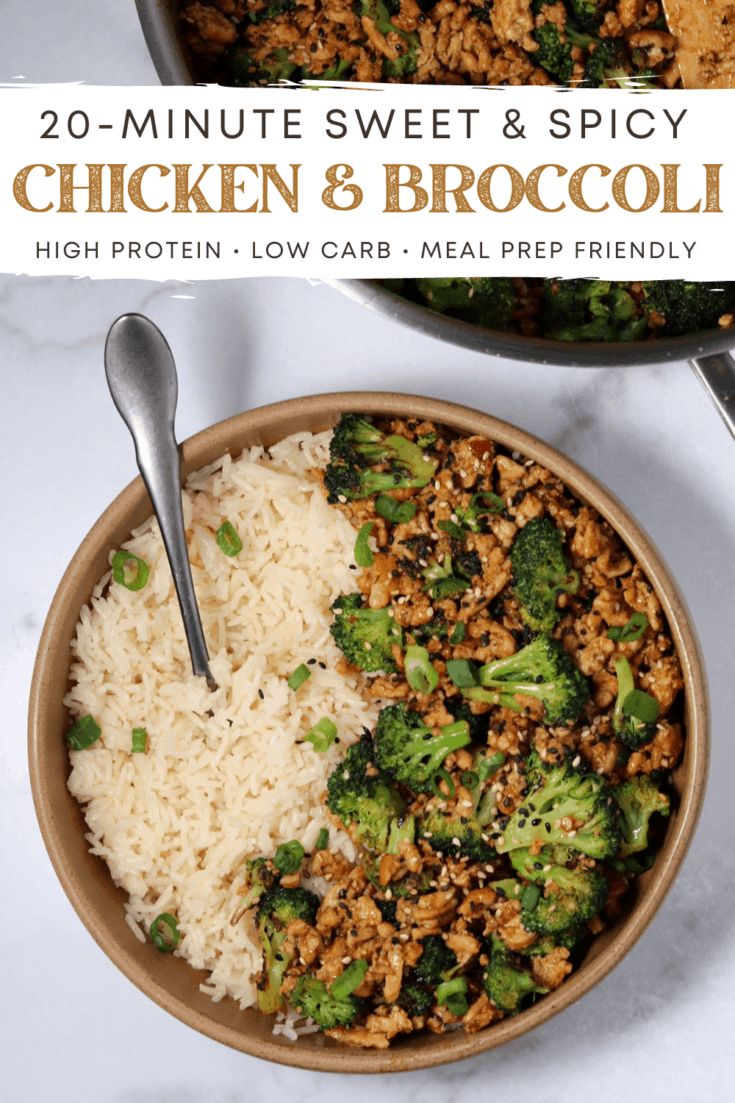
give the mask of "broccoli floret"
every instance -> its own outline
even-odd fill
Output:
[[[402,703],[384,708],[380,713],[374,735],[376,761],[379,767],[415,792],[431,792],[437,772],[448,754],[470,743],[469,727],[465,721],[459,721],[443,727],[437,736],[425,725],[419,714],[406,708]]]
[[[283,951],[287,925],[295,919],[301,919],[310,924],[314,922],[320,901],[313,893],[299,888],[289,889],[277,886],[270,889],[261,897],[257,913],[257,925],[264,953],[262,979],[258,986],[258,1006],[263,1013],[273,1013],[283,1006],[280,988],[293,956]]]
[[[471,579],[474,574],[480,573],[481,565],[477,556],[477,564],[472,557],[463,557],[454,566],[451,554],[446,554],[440,564],[433,559],[422,572],[425,583],[424,590],[429,593],[434,600],[439,601],[464,592],[469,588]],[[473,573],[467,574],[468,569]]]
[[[267,891],[275,886],[279,880],[279,874],[270,861],[263,857],[246,860],[244,870],[246,886],[244,894],[239,901],[237,908],[230,921],[234,926],[244,913],[253,907]]]
[[[658,790],[647,775],[639,775],[620,784],[611,791],[622,814],[622,839],[619,855],[623,859],[629,856],[647,850],[649,843],[648,837],[650,818],[656,813],[668,818],[670,811],[670,800],[666,794]]]
[[[543,332],[547,337],[562,341],[630,341],[644,336],[647,329],[646,319],[625,285],[601,280],[572,279],[563,281],[544,280],[540,314]]]
[[[347,75],[352,66],[352,62],[346,59],[338,58],[336,62],[319,75],[316,79],[327,81],[336,81]]]
[[[402,646],[403,636],[402,629],[389,614],[389,609],[371,609],[363,606],[360,593],[340,596],[330,608],[335,615],[331,628],[331,635],[349,663],[365,671],[395,672],[397,667],[392,648]]]
[[[540,782],[526,794],[523,805],[515,810],[504,827],[502,837],[496,841],[496,849],[501,853],[540,845],[565,846],[598,859],[612,857],[617,853],[620,841],[619,813],[613,799],[600,777],[595,774],[584,774],[564,764],[543,768]]]
[[[251,23],[258,24],[278,17],[295,9],[295,0],[271,0],[271,2],[258,7],[250,6],[248,10],[248,17]]]
[[[645,298],[643,303],[647,316],[654,316],[656,332],[672,336],[687,334],[717,327],[719,318],[724,314],[732,313],[735,308],[735,282],[708,283],[679,280],[670,280],[644,283]]]
[[[548,880],[543,895],[525,903],[521,901],[521,921],[524,928],[530,932],[557,937],[573,928],[577,929],[597,915],[604,906],[607,896],[607,882],[604,876],[596,871],[579,868],[569,869],[563,866],[554,866],[546,875]]]
[[[325,471],[324,482],[331,503],[346,499],[357,499],[399,488],[421,488],[429,482],[436,469],[436,461],[426,458],[417,444],[398,434],[386,434],[364,417],[353,414],[344,414],[334,430],[330,446],[330,460]],[[379,471],[371,470],[375,466],[381,466]]]
[[[327,988],[324,982],[308,974],[300,977],[289,997],[289,1003],[311,1019],[324,1031],[340,1026],[345,1027],[352,1024],[362,1009],[362,1001],[353,995],[337,997]]]
[[[437,277],[417,280],[417,290],[430,308],[489,329],[507,330],[511,324],[516,295],[512,280],[498,277],[462,278]]]
[[[455,508],[459,524],[462,528],[476,533],[484,531],[486,527],[484,518],[490,515],[503,513],[505,508],[502,498],[490,491],[481,491],[472,495],[468,506]]]
[[[529,972],[518,964],[506,946],[500,939],[492,937],[490,961],[483,974],[483,983],[487,996],[498,1009],[509,1015],[513,1015],[519,1012],[524,1002],[533,996],[546,994],[549,990],[538,986]]]
[[[366,734],[349,748],[345,757],[336,767],[327,780],[327,807],[351,830],[354,837],[366,849],[380,853],[388,852],[389,840],[394,841],[404,820],[406,804],[399,792],[375,766],[375,750],[370,734]]]
[[[531,883],[516,894],[521,900],[521,923],[530,931],[544,935],[527,953],[545,954],[558,945],[572,950],[585,936],[585,923],[603,907],[607,891],[605,879],[598,874],[582,869],[570,869],[567,864],[574,855],[568,846],[547,846],[534,853],[526,849],[513,850],[510,855],[511,863],[520,876]],[[548,895],[544,896],[540,886],[548,886]]]
[[[556,24],[549,21],[534,30],[533,36],[538,45],[538,50],[531,55],[538,65],[544,68],[555,81],[560,84],[567,84],[571,80],[574,69],[574,63],[571,53],[571,43],[562,38],[562,34]]]
[[[600,42],[590,54],[585,66],[584,77],[584,85],[594,87],[606,87],[612,85],[624,87],[630,83],[629,65],[623,40],[609,38]]]
[[[567,0],[567,7],[570,15],[581,30],[594,34],[603,21],[605,10],[607,6],[607,0]]]
[[[300,69],[290,58],[288,50],[280,46],[262,60],[255,61],[247,51],[237,51],[232,62],[234,78],[233,82],[241,85],[264,84],[272,84],[287,80],[297,80],[300,75]]]
[[[402,986],[397,1002],[412,1018],[427,1016],[433,1006],[434,998],[432,992],[418,984],[409,983]]]
[[[654,733],[659,710],[658,702],[651,695],[636,689],[630,664],[624,656],[619,656],[614,664],[618,687],[616,700],[612,715],[613,730],[622,743],[629,748],[635,749],[648,742]]]
[[[571,570],[564,554],[563,535],[550,518],[545,516],[532,519],[520,530],[513,543],[510,556],[513,574],[513,590],[520,605],[522,620],[537,632],[550,632],[558,621],[557,597],[560,592],[575,593],[579,590],[579,575],[575,570]]]
[[[446,945],[442,938],[437,935],[430,935],[421,940],[423,952],[413,971],[413,978],[419,983],[433,988],[453,973],[457,966],[457,959],[454,953]]]
[[[589,696],[588,683],[562,645],[545,635],[541,635],[519,651],[507,658],[494,661],[479,668],[477,675],[480,686],[463,691],[468,699],[497,704],[517,710],[521,707],[517,700],[517,695],[529,696],[538,700],[544,705],[546,722],[550,724],[568,724],[574,722],[582,712]]]
[[[427,644],[432,640],[445,641],[449,635],[450,626],[447,622],[443,610],[438,610],[431,621],[422,625],[412,626],[410,630],[416,644],[423,645]]]
[[[418,828],[418,834],[427,841],[434,850],[454,856],[463,856],[478,862],[489,862],[496,856],[490,843],[483,836],[486,827],[479,822],[476,814],[466,817],[447,815],[434,808],[420,818]]]
[[[520,951],[521,956],[528,957],[545,956],[560,947],[568,950],[572,953],[579,948],[589,935],[588,928],[583,927],[572,927],[558,932],[553,935],[541,935],[534,943]]]

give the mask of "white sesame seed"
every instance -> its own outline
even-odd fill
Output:
[[[339,495],[338,496],[338,500],[341,504],[345,504],[347,501],[346,495],[341,494]]]
[[[385,896],[386,900],[388,900],[392,899],[392,891],[389,887],[385,892]]]
[[[352,962],[352,958],[348,955],[341,959],[341,963],[344,965],[348,965]]]

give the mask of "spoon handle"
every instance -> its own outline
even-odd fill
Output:
[[[180,607],[194,673],[206,678],[210,688],[217,688],[209,666],[209,657],[194,589],[185,536],[181,488],[181,462],[174,427],[178,390],[176,370],[171,350],[162,333],[149,319],[137,314],[126,314],[117,319],[110,329],[105,346],[105,368],[108,385],[115,405],[133,438],[137,464],[153,505],[170,565]]]

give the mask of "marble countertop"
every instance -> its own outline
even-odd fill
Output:
[[[190,286],[8,278],[0,278],[0,372],[4,429],[0,445],[3,468],[14,473],[2,485],[0,688],[4,720],[0,748],[0,925],[7,947],[0,1000],[4,1057],[2,1098],[15,1103],[232,1103],[288,1096],[302,1103],[373,1099],[463,1103],[496,1095],[548,1103],[611,1103],[634,1093],[649,1103],[732,1100],[730,1056],[735,1018],[735,871],[732,850],[735,686],[732,674],[735,444],[688,366],[598,371],[534,367],[482,357],[429,340],[366,312],[331,288],[302,282],[260,280]],[[35,646],[55,585],[85,531],[133,473],[132,449],[106,393],[101,359],[105,332],[115,316],[130,309],[147,313],[168,333],[180,371],[180,437],[245,408],[298,394],[351,387],[423,392],[478,406],[534,432],[564,450],[607,484],[639,518],[662,550],[689,604],[704,650],[712,695],[713,763],[703,820],[683,871],[651,927],[619,968],[579,1004],[511,1046],[457,1066],[374,1080],[319,1075],[277,1068],[221,1047],[168,1017],[122,976],[86,934],[54,877],[36,825],[27,778],[24,717]],[[4,0],[0,80],[154,83],[155,75],[142,41],[131,0],[80,0],[63,5],[46,0]]]

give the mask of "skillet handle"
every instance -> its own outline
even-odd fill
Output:
[[[693,359],[691,365],[695,373],[707,389],[732,436],[735,437],[735,361],[730,353],[724,352]]]

